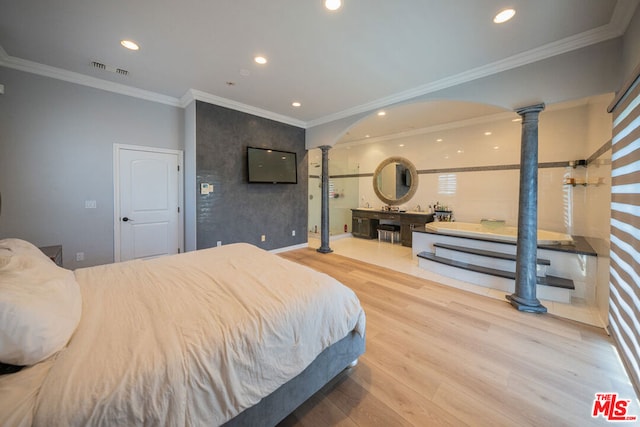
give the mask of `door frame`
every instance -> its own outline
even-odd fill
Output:
[[[120,150],[141,151],[155,153],[170,154],[177,155],[178,167],[178,206],[179,210],[178,221],[178,234],[179,252],[184,252],[184,154],[182,150],[168,149],[153,147],[113,143],[113,170],[114,200],[114,214],[113,218],[114,230],[114,262],[121,262],[120,256],[121,244],[120,235],[121,231],[120,210]]]

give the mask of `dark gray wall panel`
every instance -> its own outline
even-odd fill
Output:
[[[308,191],[308,171],[304,129],[203,102],[196,101],[196,161],[197,185],[208,183],[214,185],[214,191],[208,195],[201,195],[199,189],[196,197],[197,249],[215,246],[219,240],[224,244],[239,242],[251,243],[267,250],[307,243]],[[298,167],[298,184],[251,184],[247,183],[246,154],[247,146],[275,149],[296,152]],[[261,243],[261,235],[266,235],[266,241]],[[296,235],[292,236],[293,229]]]

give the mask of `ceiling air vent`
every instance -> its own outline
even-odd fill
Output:
[[[127,70],[110,66],[96,61],[92,61],[91,65],[95,68],[101,70],[106,71],[124,76],[126,76],[130,73]]]

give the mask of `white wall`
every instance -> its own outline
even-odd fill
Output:
[[[18,237],[31,241],[38,246],[63,244],[64,267],[73,268],[113,262],[113,144],[118,143],[176,149],[183,149],[183,114],[182,109],[10,69],[0,66],[0,83],[5,84],[5,94],[0,96],[0,191],[2,195],[2,211],[0,217],[0,237]],[[97,209],[85,209],[85,200],[96,200]],[[85,252],[85,262],[75,262],[76,252]]]
[[[495,167],[520,164],[521,123],[512,121],[518,118],[517,113],[501,115],[499,120],[474,124],[447,130],[347,146],[337,144],[330,152],[331,158],[340,159],[347,170],[356,170],[360,175],[373,173],[380,162],[391,156],[401,156],[410,160],[420,172],[418,189],[415,195],[404,207],[411,211],[418,204],[424,209],[438,201],[454,210],[456,221],[477,222],[483,218],[497,218],[506,220],[509,225],[517,225],[519,174],[518,169],[453,172],[432,172],[441,169],[483,167]],[[540,163],[561,162],[587,158],[611,137],[611,123],[605,108],[613,95],[607,95],[590,102],[582,101],[548,107],[540,116],[539,139],[539,159]],[[604,201],[601,207],[587,209],[588,189],[563,185],[564,177],[581,174],[586,178],[585,168],[554,167],[539,169],[539,200],[538,223],[540,228],[580,235],[594,235],[599,237],[608,232],[608,223],[602,220],[608,216],[608,206]],[[367,201],[376,208],[384,204],[375,196],[371,176],[361,176],[358,180],[357,204],[362,207]],[[589,212],[596,212],[593,219],[589,219]]]

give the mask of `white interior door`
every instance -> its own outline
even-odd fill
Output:
[[[164,255],[179,253],[182,247],[181,170],[182,157],[181,152],[170,150],[156,150],[149,148],[117,145],[115,149],[117,185],[115,191],[116,197],[115,204],[115,261],[122,261],[157,257]]]

